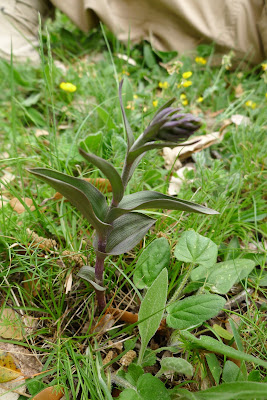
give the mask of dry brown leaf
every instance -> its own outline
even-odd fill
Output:
[[[12,198],[9,203],[12,208],[19,214],[22,214],[26,209],[24,205],[22,204],[18,198]],[[35,207],[33,205],[33,200],[29,198],[22,198],[22,199],[26,205],[30,208],[30,211],[34,211],[35,209]]]
[[[23,339],[22,322],[20,317],[12,308],[8,307],[5,308],[1,310],[0,321],[0,336],[4,338],[12,339],[21,340]]]
[[[23,286],[24,288],[31,296],[36,297],[40,291],[41,290],[41,286],[40,283],[36,277],[34,280],[33,276],[34,276],[32,272],[27,272],[24,276]]]
[[[3,351],[0,350],[0,383],[8,382],[13,380],[17,378],[22,375],[21,371],[17,363],[11,354],[7,352]]]
[[[167,148],[163,148],[163,156],[165,163],[166,167],[173,164],[177,158],[181,161],[188,158],[193,154],[199,152],[204,149],[209,147],[214,144],[220,142],[223,138],[223,131],[215,132],[206,135],[200,136],[196,136],[189,140],[172,149]]]
[[[8,171],[4,171],[3,170],[4,174],[3,176],[0,176],[0,181],[1,179],[0,185],[0,189],[5,189],[6,185],[7,184],[14,180],[16,178],[15,175],[14,175]]]
[[[242,96],[244,92],[244,90],[241,83],[239,83],[234,89],[235,93],[235,97],[238,98]]]
[[[65,289],[65,294],[67,294],[71,291],[73,279],[72,274],[72,272],[71,272],[67,275],[66,280],[64,285]]]
[[[59,388],[56,386],[52,386],[47,388],[46,388],[33,397],[32,400],[58,400],[62,398],[64,394],[64,393],[63,389]]]
[[[45,136],[49,136],[49,132],[47,130],[41,129],[36,129],[35,134],[36,137]]]
[[[11,354],[15,361],[19,366],[21,370],[22,375],[27,378],[32,377],[41,372],[42,368],[42,365],[35,354],[32,353],[24,347],[16,345],[9,343],[0,342],[0,350],[6,351],[7,352]]]
[[[21,386],[25,381],[22,376],[18,378],[11,381],[0,384],[0,398],[4,400],[17,400],[22,396],[20,395],[25,396],[26,392],[26,385]]]
[[[7,203],[8,205],[9,200],[6,196],[2,195],[0,195],[0,208],[4,207]]]
[[[230,119],[232,123],[233,123],[238,126],[241,125],[247,126],[251,124],[250,118],[243,115],[237,114],[233,115],[232,115]]]

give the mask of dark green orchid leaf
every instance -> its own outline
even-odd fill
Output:
[[[120,105],[124,123],[125,128],[127,136],[128,149],[133,145],[134,141],[134,137],[132,131],[132,130],[128,121],[123,104],[122,97],[122,89],[123,81],[122,79],[119,85],[119,97]]]
[[[141,191],[125,196],[119,204],[117,208],[112,209],[109,213],[107,217],[107,221],[112,221],[119,216],[134,210],[156,208],[164,208],[174,210],[184,211],[189,212],[194,212],[204,214],[219,214],[218,212],[212,209],[187,201],[179,199],[173,196],[168,196],[156,191]]]
[[[135,160],[138,156],[143,155],[148,151],[155,149],[161,149],[164,147],[174,148],[178,146],[183,147],[190,146],[200,141],[197,139],[194,141],[190,141],[189,143],[183,142],[184,143],[164,142],[156,142],[158,143],[153,142],[149,142],[143,145],[135,150],[131,150],[128,155],[128,159],[131,160]]]
[[[112,164],[102,158],[90,153],[85,152],[84,150],[80,148],[79,151],[82,156],[88,161],[93,164],[100,169],[110,182],[111,186],[112,186],[113,196],[116,203],[120,202],[123,196],[124,192],[124,190],[121,178],[119,174]]]
[[[95,282],[95,269],[92,267],[85,265],[87,266],[83,266],[78,273],[77,276],[88,281],[96,290],[101,291],[105,291],[106,289],[106,288],[99,285]]]
[[[157,221],[143,214],[139,213],[129,213],[116,219],[113,224],[113,230],[109,233],[107,241],[106,249],[106,253],[114,255],[122,254],[129,251],[138,244],[147,232],[153,225]]]
[[[59,192],[71,202],[83,215],[96,230],[99,234],[106,233],[110,227],[107,223],[103,222],[107,213],[108,207],[106,200],[102,193],[98,189],[88,182],[56,171],[43,168],[34,168],[29,170],[29,172],[35,175],[42,180],[46,182]]]
[[[132,163],[128,163],[128,155],[127,158],[128,172],[126,175],[122,174],[122,177],[123,185],[126,187],[132,176],[135,170],[143,157],[145,153],[142,154],[136,157],[136,159],[134,159]],[[124,179],[125,176],[127,176],[127,180]]]

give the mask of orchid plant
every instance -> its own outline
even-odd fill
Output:
[[[105,288],[103,284],[104,270],[104,263],[107,256],[114,255],[119,255],[129,251],[136,246],[154,224],[156,220],[138,211],[142,209],[152,209],[159,208],[206,214],[218,214],[216,211],[198,204],[154,191],[140,191],[125,196],[125,190],[136,168],[147,151],[167,147],[173,148],[179,143],[189,138],[201,125],[200,120],[191,114],[182,112],[180,108],[170,107],[176,98],[171,99],[158,110],[150,123],[143,133],[135,140],[132,130],[127,119],[122,100],[122,88],[123,80],[119,86],[119,97],[123,120],[127,137],[127,151],[121,176],[112,164],[94,154],[87,152],[80,148],[79,152],[87,161],[97,167],[107,178],[111,184],[113,196],[109,205],[106,198],[94,185],[85,180],[64,174],[54,170],[43,168],[35,168],[28,170],[33,174],[50,185],[70,201],[83,215],[95,230],[94,248],[96,256],[96,260],[94,268],[90,266],[83,266],[77,275],[88,280],[95,290],[100,312],[106,307]]]

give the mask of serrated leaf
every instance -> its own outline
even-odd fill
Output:
[[[157,377],[160,376],[165,373],[175,373],[185,375],[189,378],[193,376],[193,367],[189,362],[182,358],[174,357],[165,357],[160,361],[161,367],[160,371],[156,374]]]
[[[8,382],[17,378],[22,375],[20,368],[18,366],[10,353],[0,350],[0,383]]]
[[[144,249],[136,264],[136,269],[133,276],[133,281],[137,288],[142,289],[151,285],[162,270],[169,265],[170,261],[170,247],[168,242],[166,238],[162,237],[157,239],[150,243],[148,247]]]
[[[43,168],[36,168],[28,170],[42,180],[48,183],[56,190],[64,196],[76,207],[96,230],[101,233],[105,233],[110,227],[110,225],[103,222],[108,208],[106,200],[102,193],[94,186],[88,182],[56,171]]]
[[[147,232],[153,225],[157,221],[143,214],[137,213],[129,213],[118,218],[114,221],[112,230],[109,234],[107,240],[106,249],[106,253],[114,255],[122,254],[129,251],[138,244]]]
[[[88,281],[96,290],[101,291],[105,291],[106,289],[105,287],[98,285],[95,281],[95,270],[93,267],[87,266],[83,266],[79,271],[77,275],[79,277]]]
[[[138,315],[138,319],[139,323],[138,325],[141,338],[141,347],[139,355],[138,364],[141,364],[149,340],[153,337],[159,326],[162,318],[167,297],[168,279],[168,275],[167,270],[168,269],[164,268],[159,275],[152,285],[148,288],[147,292],[141,304],[140,309]]]
[[[82,149],[79,149],[80,154],[88,161],[98,167],[108,179],[109,180],[112,187],[113,195],[113,197],[116,203],[120,202],[122,198],[124,193],[124,189],[121,178],[119,174],[112,164],[111,164],[107,161],[93,154],[87,153]]]
[[[203,348],[210,351],[221,354],[234,359],[241,360],[254,363],[263,367],[267,368],[267,362],[253,356],[240,351],[233,348],[224,344],[213,338],[208,336],[202,336],[198,339],[190,333],[186,331],[181,331],[180,334],[182,338],[188,342],[192,343],[194,347],[199,348]]]
[[[218,248],[216,244],[210,239],[199,234],[193,230],[188,230],[190,231],[183,232],[179,239],[174,251],[175,256],[179,261],[183,261],[189,263],[198,264],[200,265],[211,266],[215,264],[217,260]],[[192,281],[197,279],[193,279],[194,269],[191,274]]]
[[[221,294],[226,294],[232,287],[236,283],[247,277],[252,270],[255,266],[255,262],[251,260],[243,259],[238,259],[234,260],[230,260],[216,264],[212,269],[208,276],[207,280],[207,284],[211,285],[211,291]]]
[[[211,318],[215,316],[219,313],[223,307],[226,301],[223,297],[217,295],[209,294],[205,294],[203,295],[199,295],[191,296],[183,300],[179,300],[167,307],[168,315],[166,321],[168,326],[172,328],[179,329],[186,329],[198,325]]]
[[[128,195],[124,196],[122,200],[118,205],[118,207],[111,210],[107,218],[108,221],[112,221],[119,216],[134,210],[146,209],[157,208],[163,208],[182,211],[193,212],[204,214],[218,214],[218,212],[200,205],[187,201],[179,199],[173,196],[168,196],[156,191],[141,191]]]
[[[134,142],[134,137],[132,131],[132,130],[128,121],[125,111],[122,98],[122,89],[123,81],[122,79],[119,85],[119,98],[121,110],[123,118],[123,120],[127,136],[128,150],[130,149]]]

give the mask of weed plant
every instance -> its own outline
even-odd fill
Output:
[[[21,345],[40,356],[43,366],[42,374],[27,381],[28,393],[33,396],[48,385],[63,385],[67,399],[111,399],[116,387],[122,390],[119,399],[147,398],[144,394],[147,387],[163,398],[206,398],[201,388],[209,386],[208,398],[216,397],[216,390],[222,390],[225,399],[266,398],[261,391],[266,379],[265,315],[266,283],[266,214],[264,208],[264,176],[266,148],[266,74],[262,67],[229,69],[212,67],[213,47],[199,46],[197,55],[207,61],[201,65],[188,57],[154,52],[148,45],[124,48],[106,29],[92,32],[89,40],[59,14],[55,22],[50,25],[50,46],[47,32],[42,33],[44,54],[40,68],[24,65],[14,65],[1,60],[0,68],[2,76],[0,98],[3,106],[0,111],[1,169],[0,244],[1,310],[11,307],[18,315],[22,313],[36,318],[37,326],[24,341],[3,337],[0,341]],[[170,98],[177,97],[177,106],[201,117],[200,135],[215,131],[236,114],[250,118],[247,123],[227,125],[222,142],[191,156],[196,168],[187,172],[178,197],[184,200],[205,205],[219,212],[216,217],[154,209],[145,211],[145,216],[157,220],[144,239],[126,254],[110,256],[105,271],[103,286],[107,288],[106,297],[112,307],[139,314],[139,320],[131,324],[117,323],[110,327],[103,325],[103,315],[97,316],[94,292],[90,283],[76,277],[81,265],[95,265],[93,230],[71,204],[61,199],[52,199],[56,191],[25,172],[26,168],[49,168],[79,178],[104,178],[102,172],[85,162],[77,150],[76,143],[83,141],[89,151],[110,162],[121,174],[127,148],[127,144],[117,91],[119,80],[124,78],[122,96],[126,115],[130,122],[136,140],[146,128],[158,108]],[[182,238],[192,232],[212,241],[217,248],[216,269],[230,262],[245,268],[244,259],[254,263],[251,272],[224,293],[213,294],[207,280],[200,276],[194,281],[189,275],[202,266],[177,257]],[[171,311],[173,295],[180,306],[200,296],[218,296],[228,302],[241,292],[244,301],[234,304],[214,321],[207,318],[197,326],[186,328],[163,326],[163,335],[155,330],[145,337],[144,331],[157,316],[158,320],[175,314]],[[126,196],[141,191],[153,190],[166,195],[171,175],[165,168],[160,150],[151,150],[140,162],[125,191]],[[169,261],[150,282],[141,283],[139,274],[145,255],[150,258],[150,248],[159,240],[169,245]],[[56,240],[56,246],[46,250],[35,243],[27,228],[42,238]],[[161,302],[154,311],[145,307],[152,290],[160,294]],[[137,353],[130,367],[123,367],[120,361],[130,350]],[[26,210],[19,215],[9,204],[12,198],[19,199]],[[232,362],[233,354],[227,353],[234,342],[239,355],[238,366]],[[69,82],[76,86],[76,92],[67,92],[60,88],[60,82]],[[214,322],[226,331],[225,320],[232,324],[232,338],[214,326]],[[192,72],[189,87],[182,86],[184,72]],[[125,54],[137,63],[132,65],[116,54]],[[25,198],[33,200],[34,211],[26,204]],[[65,290],[71,275],[73,279],[70,291]],[[111,349],[113,359],[103,361]],[[108,201],[112,202],[111,193],[105,193]],[[174,360],[164,362],[163,354]],[[63,63],[65,70],[55,61]],[[106,52],[106,42],[111,48]]]

